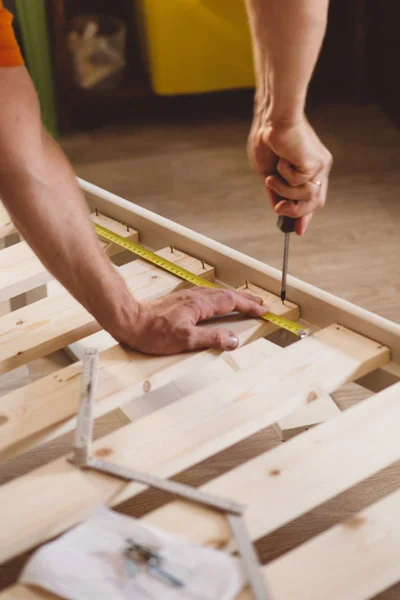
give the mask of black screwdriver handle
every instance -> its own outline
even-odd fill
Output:
[[[277,225],[280,230],[284,233],[293,233],[295,230],[295,226],[296,220],[297,219],[286,216],[280,215],[277,220]]]

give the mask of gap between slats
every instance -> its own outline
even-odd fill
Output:
[[[100,330],[100,326],[88,312],[71,296],[66,291],[59,294],[49,297],[0,318],[0,373],[6,372],[39,357],[61,348],[72,342],[92,334]],[[148,300],[184,287],[186,284],[172,275],[158,270],[141,260],[135,260],[119,268],[127,283],[138,300]],[[213,278],[214,274],[213,269],[206,264],[204,269],[201,262],[174,250],[173,260],[195,273],[207,278]],[[159,255],[171,258],[169,248],[159,251]]]
[[[51,281],[53,277],[43,265],[26,242],[22,241],[0,251],[0,302],[12,299],[18,295],[28,292]],[[122,224],[100,214],[98,215],[92,214],[91,219],[96,223],[102,225],[125,238],[137,242],[139,238],[137,232],[128,228]],[[122,251],[120,247],[114,244],[100,242],[109,257]]]
[[[340,327],[333,326],[288,348],[253,368],[233,375],[229,378],[173,404],[96,442],[94,447],[98,454],[120,464],[156,473],[162,476],[171,476],[268,426],[309,399],[316,389],[330,393],[346,382],[386,363],[390,357],[388,351],[375,343]],[[102,501],[115,505],[142,491],[144,486],[123,483],[98,474],[80,471],[61,458],[0,488],[0,510],[9,516],[1,531],[0,557],[3,561],[59,532],[83,518],[91,507]],[[16,534],[20,520],[25,523],[23,532]],[[68,498],[64,492],[65,488],[69,490]]]
[[[76,414],[79,395],[80,377],[82,366],[81,362],[69,366],[49,376],[13,392],[0,399],[0,459],[6,460],[41,443],[46,442],[72,429],[75,424],[75,417],[57,427],[48,428]],[[221,354],[213,350],[165,357],[149,357],[118,345],[100,353],[100,378],[96,406],[96,417],[135,398],[143,397],[144,390],[154,390],[195,369],[200,373],[210,361],[215,361]],[[236,316],[212,322],[208,326],[212,327],[223,326],[235,332],[242,345],[265,335],[276,329],[275,325],[265,321]],[[282,305],[279,298],[267,292],[254,288],[254,292],[263,297],[268,307],[276,305],[276,310],[292,318],[298,318],[298,309],[293,304]],[[142,398],[126,411],[131,420],[139,416],[147,399]],[[263,353],[258,352],[260,360],[268,347],[269,355],[273,349],[277,352],[281,349],[265,340]],[[171,281],[169,278],[164,292],[170,291]],[[202,375],[204,386],[207,382],[207,375]],[[228,352],[225,356],[228,362],[231,356]],[[120,392],[117,398],[112,397],[116,392]],[[180,285],[180,281],[176,279],[176,285]]]

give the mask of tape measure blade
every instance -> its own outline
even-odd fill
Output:
[[[126,239],[114,233],[102,226],[95,224],[95,229],[99,236],[108,241],[118,244],[143,259],[157,266],[170,273],[179,277],[196,286],[198,286],[218,288],[218,285],[203,278],[158,255],[139,244]]]
[[[218,284],[207,280],[167,260],[133,241],[126,239],[98,224],[93,224],[98,235],[107,240],[117,244],[145,260],[197,287],[222,288]],[[305,329],[300,325],[281,316],[269,312],[262,318],[272,323],[293,333],[299,337],[305,337],[309,334],[309,330]]]

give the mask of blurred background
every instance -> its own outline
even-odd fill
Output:
[[[281,264],[283,237],[276,227],[261,183],[249,168],[246,156],[246,138],[251,123],[254,80],[250,40],[243,0],[5,0],[5,5],[15,14],[15,25],[27,64],[39,94],[44,122],[50,133],[58,138],[78,175],[143,206],[279,268]],[[335,158],[327,207],[316,216],[306,237],[293,240],[289,273],[392,319],[400,321],[400,270],[398,256],[400,248],[400,140],[397,128],[400,118],[400,4],[398,0],[331,0],[328,30],[321,55],[311,83],[307,111],[311,122]]]

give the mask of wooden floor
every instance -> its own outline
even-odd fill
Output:
[[[248,120],[244,118],[222,121],[214,119],[180,123],[108,127],[89,134],[79,134],[63,140],[62,144],[78,175],[137,203],[277,267],[281,265],[283,239],[275,224],[275,218],[269,209],[260,183],[248,168],[245,151]],[[334,155],[335,160],[327,208],[315,218],[307,237],[292,240],[289,269],[291,274],[390,319],[400,322],[400,237],[397,229],[400,225],[400,138],[393,125],[374,107],[321,107],[313,111],[312,121]],[[264,563],[347,517],[400,486],[400,465],[396,464],[264,539],[258,544]],[[196,485],[279,443],[275,433],[269,429],[252,437],[236,449],[222,452],[217,459],[198,466],[178,478]],[[335,396],[339,405],[343,410],[366,395],[360,387],[351,385]],[[0,589],[12,582],[21,564],[17,561],[14,566],[0,569]],[[26,371],[7,375],[8,388],[23,384]],[[400,585],[378,596],[380,600],[394,600],[400,598]],[[48,460],[64,449],[54,444],[39,461]],[[119,426],[114,416],[102,421],[102,431]],[[26,469],[22,458],[14,465],[13,475]],[[40,371],[53,368],[54,359],[38,365]],[[152,493],[143,498],[143,507],[151,497],[155,503],[159,495]],[[129,503],[122,510],[132,513]]]

